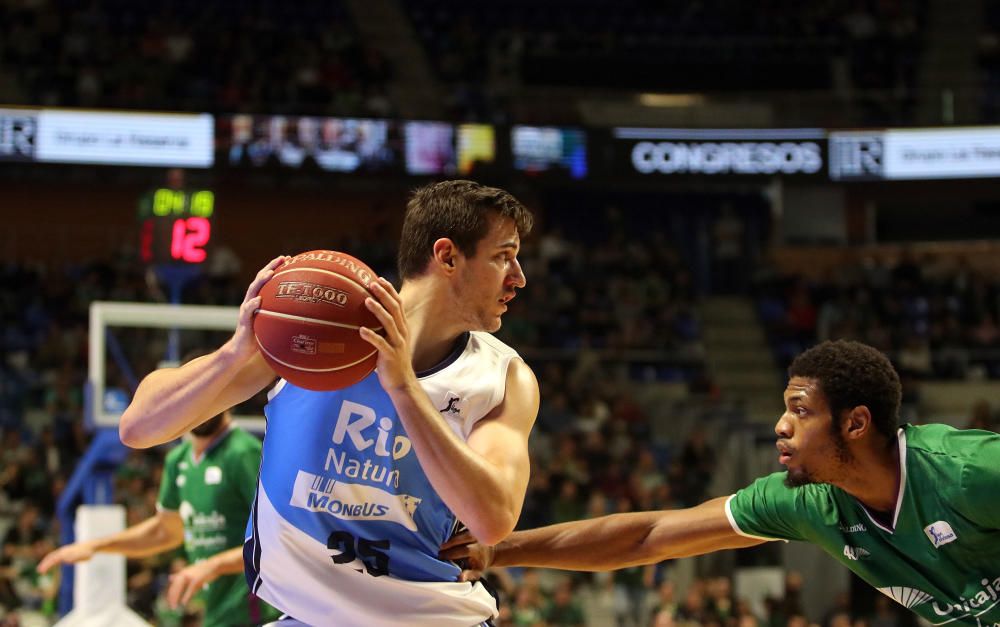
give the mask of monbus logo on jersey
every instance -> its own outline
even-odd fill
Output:
[[[418,529],[412,517],[422,499],[404,494],[394,494],[372,486],[344,482],[333,478],[316,475],[300,470],[297,474],[290,505],[315,512],[324,512],[342,520],[375,520],[398,523],[412,532]]]

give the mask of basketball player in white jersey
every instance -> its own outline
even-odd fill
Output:
[[[496,543],[512,531],[520,514],[529,474],[527,440],[538,409],[538,384],[530,369],[513,350],[489,334],[500,327],[502,313],[526,280],[517,259],[521,236],[531,230],[532,214],[507,192],[466,181],[446,181],[417,189],[408,203],[399,249],[400,291],[383,278],[373,282],[366,304],[384,327],[384,337],[362,328],[359,334],[380,352],[376,372],[352,387],[332,392],[311,392],[280,379],[270,392],[262,463],[244,551],[248,583],[256,594],[289,615],[281,624],[464,627],[482,624],[497,615],[496,602],[481,585],[458,581],[460,568],[438,558],[438,548],[462,522],[484,544]],[[168,441],[222,410],[246,400],[274,382],[275,376],[258,353],[252,329],[253,314],[260,307],[259,289],[288,258],[278,257],[261,270],[248,289],[235,335],[214,353],[178,368],[158,370],[145,378],[120,423],[122,442],[140,448]]]

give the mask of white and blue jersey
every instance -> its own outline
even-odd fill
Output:
[[[459,566],[437,558],[440,544],[451,536],[459,522],[433,489],[419,462],[392,402],[374,374],[346,389],[329,392],[308,391],[281,380],[268,396],[266,431],[256,499],[250,518],[245,552],[248,581],[254,593],[298,620],[310,625],[471,627],[497,615],[496,602],[480,583],[458,582]],[[516,352],[487,333],[473,332],[460,337],[452,354],[433,370],[418,374],[420,384],[456,435],[465,440],[476,423],[503,400],[507,368]]]

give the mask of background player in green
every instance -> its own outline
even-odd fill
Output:
[[[157,515],[119,533],[103,538],[66,545],[49,554],[39,563],[38,571],[45,572],[57,564],[85,561],[98,552],[120,553],[128,557],[142,557],[167,551],[183,545],[189,565],[171,577],[167,596],[170,605],[185,604],[199,591],[205,607],[204,627],[258,624],[276,619],[278,612],[250,594],[243,572],[242,548],[245,537],[246,520],[253,503],[262,445],[257,438],[233,424],[228,411],[191,430],[192,437],[170,451],[166,457],[159,495]]]
[[[683,510],[619,514],[514,533],[495,547],[481,546],[465,535],[443,546],[443,557],[468,559],[471,568],[517,565],[584,570],[607,570],[759,544],[774,539],[806,541],[817,544],[880,591],[934,624],[1000,625],[1000,435],[988,431],[958,430],[942,425],[896,427],[902,387],[890,362],[876,350],[855,341],[825,342],[799,355],[789,368],[790,379],[784,395],[786,409],[775,426],[780,461],[788,470],[762,478],[734,494]]]

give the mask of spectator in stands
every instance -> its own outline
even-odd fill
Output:
[[[914,377],[918,379],[923,379],[931,376],[933,366],[931,348],[927,339],[911,332],[906,334],[906,338],[897,353],[896,362],[901,375]]]
[[[850,627],[851,622],[850,601],[850,596],[848,592],[844,591],[837,594],[833,600],[833,605],[824,615],[824,617],[820,623],[824,627]]]
[[[742,293],[744,289],[747,269],[744,247],[744,226],[743,221],[731,204],[726,203],[714,223],[712,229],[713,242],[711,249],[714,254],[715,285],[718,292],[723,294]]]
[[[675,585],[673,581],[669,579],[664,579],[660,584],[657,590],[657,597],[651,612],[653,627],[669,627],[673,625],[678,612],[678,605],[675,598]]]
[[[519,627],[544,627],[545,623],[543,602],[540,592],[536,589],[525,586],[521,586],[516,592],[511,613],[512,625]]]
[[[568,521],[577,519],[582,517],[584,510],[584,506],[579,493],[579,485],[574,479],[566,478],[561,483],[558,494],[552,504],[552,519],[555,521]]]
[[[53,547],[52,541],[46,536],[38,507],[32,504],[27,504],[23,508],[17,518],[15,525],[8,531],[0,544],[0,599],[5,610],[15,610],[19,608],[36,611],[51,616],[54,612],[54,601],[59,580],[49,577],[38,577],[33,572],[35,567],[45,553]]]
[[[573,580],[569,578],[563,578],[556,585],[551,598],[544,606],[543,615],[548,627],[583,627],[585,623],[585,617],[579,602],[574,596]]]
[[[714,473],[716,458],[715,452],[708,442],[706,433],[703,427],[698,426],[691,431],[683,446],[679,461],[683,472],[684,484],[680,499],[685,506],[691,506],[704,500],[708,486]]]
[[[979,399],[972,407],[966,428],[971,429],[996,430],[996,423],[990,403],[984,399]]]
[[[704,593],[705,584],[703,580],[695,580],[688,588],[683,601],[676,613],[676,619],[680,622],[691,622],[698,624],[705,622],[708,618],[706,608]]]
[[[639,566],[611,572],[614,589],[614,600],[615,616],[618,627],[640,627],[648,612],[646,605],[646,595],[651,583],[653,569],[649,567]],[[628,501],[624,500],[617,511],[623,511],[622,507],[627,506]]]
[[[234,28],[227,28],[227,15],[213,5],[178,5],[165,12],[141,9],[130,10],[123,19],[118,6],[104,0],[82,7],[61,7],[60,12],[46,4],[0,8],[0,21],[14,25],[11,34],[0,42],[0,56],[21,69],[16,74],[0,73],[0,88],[16,98],[5,102],[48,105],[230,112],[243,110],[365,116],[364,94],[367,89],[377,89],[388,81],[393,71],[380,51],[361,45],[345,7],[340,2],[285,7],[270,1],[243,12]],[[67,30],[64,37],[50,36],[61,27]]]
[[[901,622],[899,613],[894,605],[888,597],[884,596],[879,596],[875,598],[875,610],[869,621],[870,627],[899,627]]]
[[[707,586],[708,604],[709,611],[713,618],[721,624],[726,625],[731,623],[736,614],[737,609],[733,596],[731,581],[728,577],[721,576],[710,579]]]

